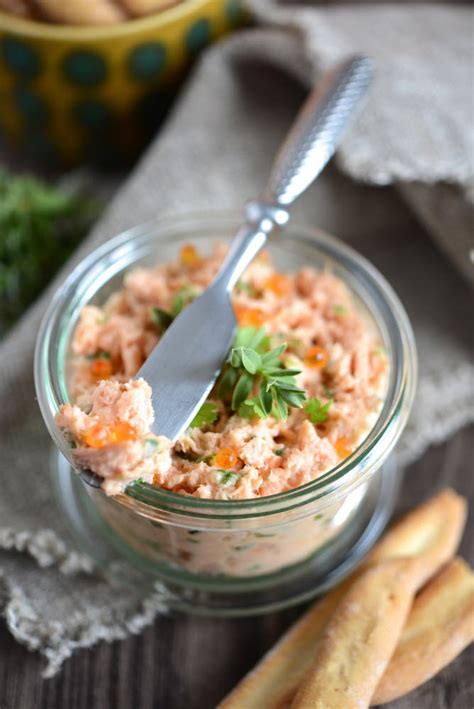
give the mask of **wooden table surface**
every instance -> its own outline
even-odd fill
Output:
[[[101,643],[92,649],[82,651],[66,662],[61,673],[51,680],[41,680],[42,659],[14,641],[4,625],[0,625],[0,709],[211,709],[256,662],[290,624],[302,614],[303,606],[259,618],[233,620],[209,619],[179,615],[159,619],[139,636],[111,644]],[[399,507],[403,511],[423,500],[439,486],[450,485],[474,502],[473,447],[473,428],[458,432],[448,443],[429,450],[422,459],[407,470]],[[390,709],[474,709],[474,650],[473,646],[434,679],[404,699],[384,706]],[[471,514],[460,553],[473,564],[474,558],[474,520]]]

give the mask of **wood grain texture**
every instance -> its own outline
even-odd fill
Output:
[[[82,651],[65,663],[62,674],[50,680],[41,680],[42,661],[36,654],[30,653],[12,639],[4,625],[0,625],[0,709],[156,709],[211,709],[252,666],[302,612],[302,607],[262,617],[244,620],[215,620],[177,615],[172,618],[160,618],[140,636],[109,644],[103,643],[90,650]],[[468,498],[472,507],[474,503],[474,477],[472,473],[474,428],[462,430],[446,444],[429,450],[423,458],[407,470],[398,509],[401,513],[420,502],[441,486],[449,485]],[[474,705],[474,645],[434,679],[405,698],[384,706],[389,709],[471,709]],[[474,520],[472,511],[459,553],[472,564],[474,560]]]

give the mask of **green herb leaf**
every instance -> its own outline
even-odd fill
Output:
[[[268,416],[271,414],[273,405],[273,394],[271,390],[267,391],[265,382],[262,381],[260,392],[259,401],[260,399],[260,405],[266,416]]]
[[[224,486],[228,486],[233,485],[241,478],[241,474],[232,471],[220,470],[216,470],[220,475],[219,483]]]
[[[265,418],[266,416],[265,412],[261,408],[258,396],[250,399],[245,400],[238,410],[238,415],[243,418],[249,419],[258,418]]]
[[[295,408],[300,408],[305,400],[304,394],[299,391],[291,391],[280,388],[279,394],[282,400],[289,406]]]
[[[162,335],[172,322],[174,318],[172,314],[161,308],[155,306],[151,308],[151,317],[153,324],[157,326],[157,327]]]
[[[191,286],[185,286],[175,295],[169,312],[164,309],[156,306],[151,307],[151,319],[153,323],[158,329],[161,335],[164,333],[174,320],[189,303],[197,297],[197,291]]]
[[[192,421],[190,425],[191,428],[198,428],[206,424],[212,424],[217,420],[218,416],[218,411],[217,407],[214,403],[209,401],[204,403]]]
[[[262,358],[258,352],[249,348],[242,348],[241,353],[241,359],[243,367],[251,374],[255,374],[262,365]]]
[[[40,292],[57,270],[69,256],[89,229],[100,210],[98,202],[80,195],[73,195],[30,176],[12,176],[0,169],[0,335],[8,329]]]
[[[109,360],[111,359],[111,355],[109,352],[105,351],[100,351],[98,352],[90,355],[86,355],[85,359],[90,360],[96,360],[98,359]]]
[[[195,459],[195,462],[199,463],[202,462],[206,463],[208,465],[212,465],[213,462],[215,457],[215,454],[206,454]]]
[[[341,316],[345,316],[343,315],[347,314],[348,310],[346,306],[341,304],[334,304],[333,307],[333,311],[336,315]]]
[[[274,417],[278,420],[286,420],[288,417],[288,405],[283,398],[281,394],[277,389],[273,389],[272,393],[273,397],[273,407],[272,412]]]
[[[265,352],[268,348],[270,339],[266,333],[264,328],[257,328],[250,326],[247,327],[239,328],[237,332],[233,347],[236,349],[242,347],[247,347],[255,350],[260,353]]]
[[[198,294],[196,290],[193,286],[186,285],[176,294],[173,300],[171,308],[170,313],[173,319],[179,315],[184,308],[196,298]]]
[[[281,447],[283,448],[275,449],[273,452],[275,455],[280,457],[284,454],[285,450],[285,448]]]
[[[262,356],[263,367],[268,368],[282,366],[279,358],[285,350],[287,346],[286,343],[282,343],[282,344],[276,347]]]
[[[266,351],[269,341],[263,328],[249,328],[239,329],[218,389],[219,396],[228,397],[233,386],[232,409],[245,418],[266,417],[272,415],[278,419],[286,419],[288,415],[288,406],[300,408],[306,398],[306,392],[297,385],[296,376],[301,372],[297,368],[286,370],[280,357],[285,351],[286,345],[282,343],[270,351]],[[258,388],[259,393],[252,397],[248,397],[253,388]]]
[[[307,414],[310,421],[314,424],[323,423],[327,421],[329,416],[328,412],[333,402],[330,400],[323,404],[317,397],[313,397],[309,399],[304,408]]]
[[[232,400],[232,410],[237,411],[241,405],[242,405],[249,395],[253,386],[253,377],[247,372],[243,372],[240,377],[234,389]]]
[[[234,367],[230,367],[225,370],[218,386],[218,394],[219,398],[223,399],[227,399],[235,386],[239,376],[238,372]]]
[[[247,295],[254,298],[257,294],[255,287],[250,283],[239,280],[236,284],[235,288],[237,292],[241,293],[245,293]]]

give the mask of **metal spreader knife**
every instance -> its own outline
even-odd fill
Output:
[[[230,298],[233,287],[244,271],[265,244],[273,230],[284,227],[289,218],[289,207],[319,175],[335,151],[344,133],[351,122],[371,81],[373,73],[372,61],[364,56],[354,56],[331,71],[314,87],[299,113],[276,157],[266,186],[258,199],[247,204],[245,211],[245,221],[236,233],[227,256],[214,281],[199,297],[187,306],[166,331],[135,377],[145,379],[151,387],[155,419],[152,427],[153,433],[176,440],[188,426],[208,395],[225,361],[236,331],[236,321]],[[82,471],[81,477],[90,484],[96,486],[99,480],[88,471]]]

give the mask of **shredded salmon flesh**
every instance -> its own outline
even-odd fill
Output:
[[[61,408],[56,421],[73,448],[71,453],[78,467],[89,468],[104,478],[104,490],[109,494],[120,492],[129,481],[139,478],[174,492],[210,499],[247,499],[280,493],[314,480],[352,452],[371,429],[382,403],[387,377],[387,359],[378,334],[368,314],[356,302],[344,282],[329,272],[304,267],[295,273],[277,273],[267,255],[254,261],[237,285],[231,300],[241,326],[264,327],[273,347],[287,343],[282,359],[284,367],[301,370],[296,382],[310,398],[317,397],[321,404],[331,402],[326,420],[313,422],[304,408],[291,408],[287,420],[242,418],[221,401],[215,389],[209,396],[217,411],[217,421],[187,430],[175,444],[150,432],[154,417],[150,386],[144,380],[131,381],[162,335],[167,321],[211,283],[225,255],[225,246],[218,246],[206,257],[188,246],[182,249],[176,261],[151,268],[136,267],[125,275],[122,288],[110,296],[103,306],[84,306],[72,338],[69,385],[70,403]]]

